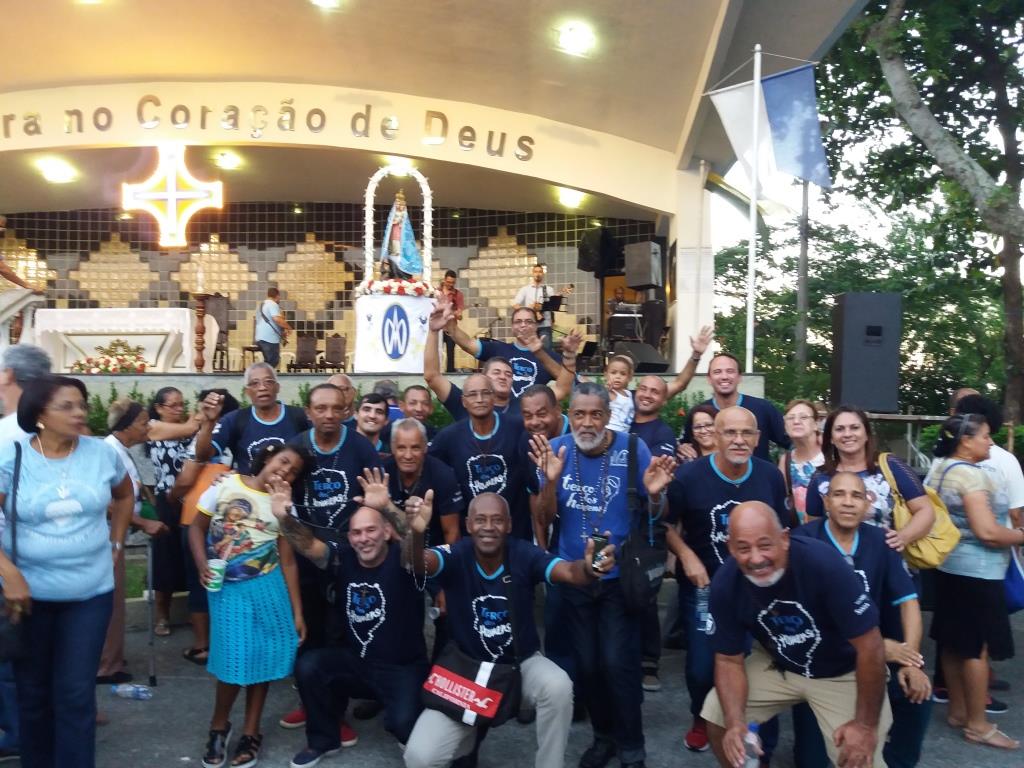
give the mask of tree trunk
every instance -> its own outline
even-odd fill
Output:
[[[1003,269],[1002,281],[1004,312],[1004,348],[1006,373],[1005,398],[1005,419],[1019,425],[1024,403],[1024,305],[1020,273],[1021,253],[1020,243],[1008,238],[1004,242],[1001,257]]]

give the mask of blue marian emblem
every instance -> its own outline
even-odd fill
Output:
[[[365,657],[368,645],[372,642],[375,632],[382,626],[386,619],[386,600],[379,585],[372,583],[349,583],[347,590],[347,615],[352,633],[361,646],[360,657]]]
[[[476,597],[472,602],[474,628],[478,635],[481,644],[495,662],[511,644],[512,638],[506,597],[486,594]]]
[[[410,326],[406,311],[397,303],[389,306],[384,314],[381,333],[382,345],[385,352],[390,359],[398,359],[405,355],[408,348],[410,336]]]

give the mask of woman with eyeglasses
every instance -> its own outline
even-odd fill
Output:
[[[788,403],[784,412],[784,422],[787,436],[792,440],[793,448],[779,456],[779,468],[785,479],[788,498],[791,509],[795,511],[801,523],[805,522],[807,489],[813,475],[824,462],[820,444],[820,435],[817,428],[817,416],[814,404],[804,399],[795,399]]]
[[[153,397],[149,410],[149,429],[147,452],[155,468],[156,480],[154,491],[158,519],[168,527],[169,535],[153,540],[152,548],[153,564],[153,586],[155,593],[155,620],[154,633],[158,636],[170,635],[170,609],[173,592],[186,589],[185,566],[188,545],[183,538],[180,526],[180,503],[168,495],[183,466],[190,441],[200,427],[200,414],[187,415],[183,393],[176,388],[168,386],[158,390]],[[209,644],[199,637],[199,648],[204,648]]]
[[[867,415],[864,411],[854,406],[842,405],[830,413],[825,422],[822,440],[823,465],[810,480],[806,501],[806,515],[808,519],[824,516],[823,497],[828,493],[830,478],[837,472],[851,472],[859,475],[864,481],[871,508],[864,522],[885,528],[887,542],[894,550],[902,552],[907,545],[929,534],[935,522],[935,512],[923,486],[918,478],[906,464],[889,453],[884,459],[897,487],[891,488],[880,465],[880,457]],[[898,532],[893,526],[893,513],[897,494],[903,498],[911,514],[911,520]]]
[[[85,436],[88,393],[80,380],[55,375],[37,380],[22,393],[17,412],[18,425],[29,435],[0,449],[0,501],[8,524],[3,533],[0,572],[7,612],[13,622],[26,622],[28,656],[13,662],[20,716],[22,765],[34,768],[91,768],[95,767],[96,675],[113,605],[114,564],[122,549],[135,504],[132,483],[115,449],[100,438]],[[17,553],[12,553],[12,527],[16,527]],[[21,448],[20,467],[16,473],[16,449]]]
[[[1021,745],[987,720],[985,713],[989,676],[989,660],[1009,659],[1014,655],[1014,644],[1008,616],[1003,583],[1009,561],[1009,548],[1024,544],[1024,528],[1008,528],[1009,504],[1005,490],[993,483],[987,471],[976,465],[988,458],[992,443],[989,424],[980,414],[958,414],[944,421],[933,452],[938,459],[925,482],[938,492],[962,538],[936,572],[936,604],[930,635],[942,648],[941,661],[949,694],[947,721],[953,728],[961,728],[967,742],[1015,751]]]
[[[689,436],[689,440],[681,443],[677,450],[677,459],[683,463],[691,461],[714,452],[715,448],[715,440],[714,423],[717,410],[707,402],[696,406],[689,411],[683,433]]]

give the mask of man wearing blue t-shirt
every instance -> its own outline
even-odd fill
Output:
[[[581,586],[596,582],[615,567],[613,546],[604,548],[595,562],[593,541],[588,542],[581,558],[570,563],[529,543],[509,537],[512,525],[506,500],[494,493],[483,493],[471,501],[467,521],[470,538],[461,540],[454,545],[425,550],[419,567],[446,592],[452,641],[466,656],[484,662],[508,664],[519,658],[521,671],[523,704],[536,707],[537,748],[534,763],[537,768],[563,768],[572,712],[572,686],[565,672],[539,652],[539,639],[533,616],[534,589],[537,582],[566,583]],[[426,708],[417,720],[404,754],[406,768],[439,768],[473,751],[476,733],[472,708],[460,723],[440,712]]]
[[[831,545],[801,537],[790,537],[780,524],[775,510],[760,501],[740,504],[729,517],[728,545],[731,558],[719,568],[712,581],[710,601],[712,642],[715,653],[715,687],[707,696],[701,716],[706,720],[713,750],[722,767],[743,765],[746,759],[744,739],[750,722],[762,723],[799,702],[807,702],[817,717],[831,759],[836,765],[862,768],[882,764],[882,748],[892,720],[885,689],[885,648],[879,628],[879,614],[861,579]],[[748,657],[750,634],[756,640]]]
[[[707,588],[716,571],[728,558],[728,527],[731,513],[743,501],[762,501],[774,509],[783,525],[789,525],[784,480],[776,465],[752,456],[758,440],[757,425],[753,414],[744,408],[734,406],[720,411],[715,418],[716,449],[714,453],[683,465],[668,489],[670,520],[680,523],[683,531],[682,539],[670,528],[666,541],[677,557],[680,614],[685,622],[688,641],[685,672],[693,724],[684,737],[684,745],[692,751],[705,751],[708,747],[706,727],[700,715],[704,700],[713,685],[713,660],[710,640],[706,632]]]
[[[421,711],[420,689],[428,671],[425,644],[422,630],[424,618],[423,584],[412,570],[402,546],[392,540],[396,535],[392,506],[381,476],[368,473],[361,504],[351,517],[346,542],[323,543],[294,516],[290,501],[290,491],[284,483],[273,484],[272,509],[281,526],[281,531],[298,553],[318,568],[329,571],[334,585],[336,610],[344,624],[344,647],[319,648],[302,654],[296,661],[295,677],[305,712],[307,745],[290,763],[297,768],[311,767],[340,748],[339,725],[350,697],[377,699],[384,708],[384,726],[404,745]],[[433,493],[428,492],[402,522],[407,523],[408,552],[422,551],[424,532],[429,522]]]
[[[522,421],[499,413],[494,409],[494,391],[491,381],[482,374],[473,374],[465,379],[465,390],[462,394],[462,404],[469,414],[469,418],[450,425],[440,431],[430,445],[429,453],[453,469],[461,487],[463,498],[468,501],[483,492],[494,492],[504,497],[509,504],[513,521],[513,537],[531,541],[532,529],[526,493],[525,475],[529,468],[519,461],[517,451],[523,431]]]
[[[754,414],[759,432],[759,438],[754,455],[763,460],[770,460],[769,444],[773,443],[787,451],[791,446],[791,442],[786,433],[782,413],[771,403],[764,399],[740,393],[739,388],[742,376],[738,359],[729,353],[720,352],[711,359],[707,373],[708,381],[714,394],[706,403],[711,405],[717,411],[733,406],[742,406]],[[683,440],[690,443],[690,435],[683,434]]]
[[[559,516],[558,554],[565,559],[581,558],[593,535],[608,531],[611,543],[618,547],[636,525],[627,502],[627,489],[632,483],[641,498],[650,498],[650,514],[656,519],[664,509],[664,492],[675,466],[674,458],[663,456],[652,459],[645,443],[636,441],[636,476],[628,477],[630,436],[607,429],[611,408],[606,388],[588,381],[578,386],[570,401],[569,416],[572,433],[549,442],[543,435],[535,435],[531,458],[543,474],[537,509],[538,525],[545,528]],[[625,768],[642,768],[645,755],[641,710],[642,690],[640,631],[636,617],[627,612],[617,568],[610,569],[600,582],[585,588],[564,588],[566,626],[573,646],[579,684],[593,725],[594,742],[581,759],[580,768],[602,768],[617,754]]]
[[[890,768],[912,768],[918,764],[931,712],[931,687],[920,651],[923,625],[916,589],[901,555],[887,545],[884,530],[864,522],[871,508],[864,480],[855,473],[839,472],[832,477],[825,502],[827,518],[815,520],[794,530],[794,536],[803,536],[832,545],[863,580],[873,601],[880,611],[886,658],[890,671],[888,690],[893,719],[890,737],[884,748],[885,763]],[[823,740],[813,714],[804,703],[794,708],[795,755],[798,768],[823,768],[829,764]]]
[[[266,361],[249,365],[244,374],[245,389],[252,406],[235,410],[221,417],[224,396],[212,390],[201,404],[204,420],[196,436],[196,460],[202,463],[228,451],[232,455],[234,467],[240,474],[249,474],[252,459],[265,446],[276,443],[283,444],[310,426],[303,408],[286,405],[277,399],[280,389],[275,370]]]

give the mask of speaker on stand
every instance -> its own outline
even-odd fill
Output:
[[[868,411],[894,413],[899,411],[899,377],[901,330],[901,295],[894,293],[847,293],[839,296],[833,311],[833,353],[831,371],[831,399],[833,406],[845,404],[854,405]]]

